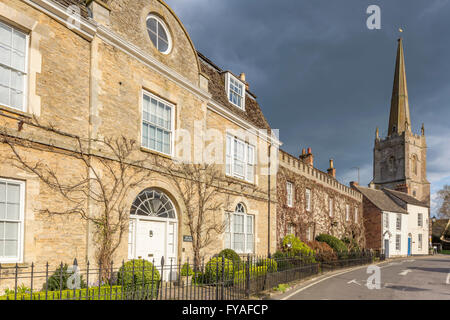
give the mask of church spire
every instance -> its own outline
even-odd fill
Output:
[[[395,132],[400,134],[405,131],[410,131],[411,129],[410,115],[408,97],[405,66],[403,46],[401,37],[398,41],[398,45],[394,79],[393,90],[392,94],[390,115],[388,133],[390,135]]]

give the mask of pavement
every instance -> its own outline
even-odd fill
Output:
[[[272,298],[283,300],[450,300],[450,255],[437,254],[439,255],[393,259],[374,265],[358,267],[326,274],[301,284],[285,293]]]

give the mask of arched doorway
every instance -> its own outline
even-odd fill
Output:
[[[129,259],[144,259],[152,262],[154,260],[156,266],[160,266],[162,257],[164,257],[165,264],[170,263],[171,258],[176,262],[177,250],[177,213],[174,205],[168,196],[159,189],[151,188],[142,191],[136,198],[131,206],[128,251],[128,255]]]

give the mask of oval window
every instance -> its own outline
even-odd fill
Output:
[[[166,54],[170,51],[171,47],[171,41],[169,33],[167,28],[164,22],[158,17],[154,15],[149,15],[146,24],[148,33],[153,44],[159,52]]]

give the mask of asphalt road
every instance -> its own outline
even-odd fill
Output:
[[[424,257],[415,257],[388,261],[377,265],[379,269],[378,288],[369,289],[367,285],[370,276],[370,283],[374,286],[378,283],[373,272],[369,273],[367,266],[343,273],[344,271],[322,276],[299,286],[282,295],[277,299],[290,300],[409,300],[421,299],[426,300],[450,300],[450,255],[436,255]]]

